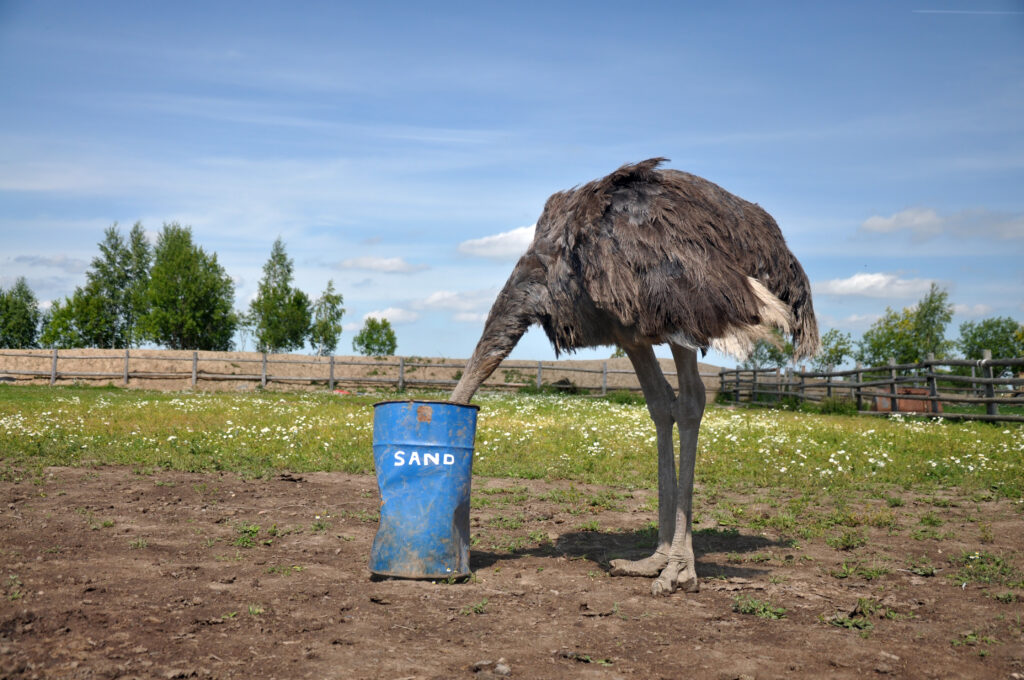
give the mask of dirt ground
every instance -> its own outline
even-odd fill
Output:
[[[721,530],[710,521],[694,538],[702,590],[653,599],[646,579],[608,577],[607,559],[650,552],[651,491],[626,494],[588,486],[474,478],[472,577],[465,583],[371,579],[366,566],[376,525],[379,498],[374,477],[321,473],[252,480],[229,474],[194,474],[109,467],[44,470],[24,476],[7,467],[0,481],[0,678],[719,678],[1024,678],[1024,611],[1016,588],[1012,603],[994,597],[1008,588],[953,581],[950,556],[977,549],[1012,556],[1019,568],[1024,522],[1018,502],[954,499],[937,507],[909,491],[896,514],[907,528],[929,513],[940,515],[950,538],[918,541],[903,532],[867,527],[868,544],[851,553],[828,546],[823,536],[791,543],[770,530]],[[736,597],[750,597],[787,610],[779,621],[733,611]],[[872,578],[833,575],[849,563],[889,565],[888,573]],[[941,570],[931,578],[907,571],[908,560],[926,557]],[[875,602],[878,610],[865,617],[853,616],[859,598]],[[708,518],[714,510],[698,495],[697,512]],[[836,615],[847,615],[850,628],[828,624]],[[987,527],[987,539],[978,543],[978,527]]]

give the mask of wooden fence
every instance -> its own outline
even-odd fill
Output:
[[[0,350],[0,381],[47,382],[52,385],[74,382],[106,383],[130,386],[180,389],[184,387],[218,389],[218,385],[233,381],[242,389],[290,386],[329,390],[373,386],[450,389],[456,385],[465,364],[463,359],[428,360],[416,357],[387,357],[378,359],[357,357],[286,355],[257,353],[154,350],[53,349],[49,350]],[[563,362],[505,360],[482,387],[496,389],[513,389],[532,386],[605,395],[611,390],[639,391],[640,387],[628,360]],[[712,396],[717,390],[718,372],[701,373]],[[669,369],[670,360],[664,360],[665,375],[674,383],[675,373]]]
[[[1024,405],[1024,374],[1018,373],[1024,365],[1024,358],[992,359],[989,351],[982,360],[935,359],[931,357],[920,363],[897,365],[893,359],[885,366],[863,367],[859,364],[852,370],[816,372],[770,369],[723,369],[720,373],[720,393],[733,403],[777,404],[787,399],[818,402],[828,399],[847,399],[854,403],[858,412],[868,414],[902,413],[946,418],[997,421],[1024,421],[1024,415],[999,411],[1001,407],[1019,407]],[[984,406],[984,413],[949,412],[946,407],[960,404]],[[1008,367],[1017,377],[1000,377]]]

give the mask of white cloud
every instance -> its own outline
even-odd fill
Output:
[[[430,309],[445,309],[460,312],[476,312],[489,309],[497,294],[496,288],[464,292],[437,291],[416,303],[417,306]]]
[[[965,316],[969,318],[984,318],[992,315],[994,308],[987,304],[979,303],[974,305],[960,304],[954,304],[954,314]]]
[[[814,293],[841,296],[857,296],[873,298],[916,298],[928,292],[933,281],[929,279],[914,278],[910,279],[904,279],[895,274],[885,273],[859,273],[844,279],[833,279],[818,283],[814,285]]]
[[[1005,240],[1024,239],[1024,214],[994,212],[983,208],[962,211],[944,216],[929,208],[917,207],[904,210],[887,217],[875,215],[862,222],[861,231],[885,234],[908,231],[915,240],[924,240],[943,235],[955,238],[990,239]]]
[[[375,310],[364,314],[363,321],[369,318],[385,319],[393,324],[416,322],[420,317],[419,313],[414,311],[395,307],[389,307],[382,310]]]
[[[426,265],[414,265],[399,257],[382,258],[366,256],[343,260],[339,265],[341,269],[354,269],[374,271],[384,273],[411,273],[425,270],[430,268]]]
[[[889,233],[906,230],[911,232],[915,237],[924,238],[936,235],[942,232],[944,220],[932,209],[916,208],[912,208],[896,213],[889,217],[875,216],[869,217],[862,225],[862,230],[880,233]]]
[[[532,224],[497,234],[476,239],[467,240],[458,245],[458,252],[467,255],[505,260],[518,258],[527,248],[532,240],[536,225]]]

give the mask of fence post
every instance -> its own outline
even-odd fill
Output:
[[[601,393],[603,397],[607,395],[608,361],[604,361],[602,371],[602,384]]]
[[[805,385],[805,377],[803,372],[803,368],[801,365],[801,369],[799,373],[798,399],[801,404],[806,400]]]
[[[542,362],[538,361],[537,365],[536,386],[538,391],[541,390],[542,384]]]
[[[55,346],[52,351],[52,362],[51,369],[50,386],[55,385],[57,374],[58,350]]]
[[[267,383],[267,353],[262,351],[262,358],[261,381],[261,387],[265,388]]]
[[[405,380],[404,376],[405,368],[405,360],[404,356],[399,356],[399,371],[398,382],[397,386],[399,391],[403,391],[405,388]]]
[[[833,382],[832,384],[833,377],[832,373],[834,370],[834,366],[828,366],[826,371],[827,375],[825,376],[826,384],[826,398],[831,399],[833,395]]]
[[[734,400],[737,404],[740,403],[741,394],[740,393],[740,369],[736,368],[734,372],[734,380],[735,384],[734,389]]]
[[[992,382],[986,382],[984,387],[986,402],[986,413],[989,415],[998,415],[998,409],[995,400],[995,386]],[[992,361],[992,350],[983,349],[982,367],[983,377],[989,381],[994,378],[994,372],[990,363],[986,363]]]
[[[125,352],[123,375],[123,383],[126,387],[129,383],[129,365],[130,349],[126,347]]]
[[[329,387],[330,391],[334,392],[335,378],[335,356],[331,355],[329,359]]]
[[[758,383],[758,369],[754,368],[752,372],[752,378],[751,395],[750,400],[752,404],[759,401],[758,394],[759,396]]]
[[[194,390],[197,384],[197,375],[198,353],[197,351],[193,351],[192,362],[191,382],[191,386]]]
[[[890,406],[890,412],[898,412],[897,389],[897,373],[895,367],[895,358],[888,358],[888,364],[890,367],[890,397],[891,401]]]
[[[926,359],[927,371],[927,377],[930,399],[930,411],[934,414],[939,412],[939,405],[937,383],[937,379],[934,366],[935,358],[934,353],[928,353]]]
[[[863,373],[861,370],[862,366],[861,362],[856,362],[856,369],[857,371],[855,375],[857,385],[854,389],[854,395],[858,412],[863,410],[863,394],[861,384],[863,381]]]

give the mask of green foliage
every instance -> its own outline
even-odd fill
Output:
[[[264,275],[259,283],[257,295],[250,305],[249,315],[252,320],[258,350],[265,352],[289,351],[303,346],[309,333],[312,320],[309,297],[303,292],[291,286],[293,275],[293,261],[287,256],[283,242],[279,237],[273,244],[270,256],[263,268]]]
[[[353,349],[358,353],[365,356],[393,356],[397,349],[397,341],[395,333],[387,319],[379,319],[375,317],[368,317],[365,321],[364,326],[353,340]]]
[[[967,321],[960,325],[960,337],[957,343],[958,348],[966,359],[981,359],[985,349],[991,350],[993,358],[1012,358],[1024,356],[1024,326],[1009,317],[995,317],[976,322]],[[1002,375],[1012,375],[1012,367],[1004,367]]]
[[[342,330],[342,319],[345,309],[341,306],[343,302],[343,296],[334,290],[333,280],[329,280],[326,289],[313,307],[313,321],[310,333],[310,340],[317,354],[321,356],[326,356],[334,353]]]
[[[770,620],[779,620],[785,618],[786,610],[787,609],[773,605],[768,601],[763,601],[747,596],[735,596],[732,608],[734,612],[751,615]]]
[[[234,283],[217,261],[216,254],[210,255],[193,243],[191,228],[172,223],[165,224],[155,247],[150,279],[145,296],[147,311],[140,321],[146,337],[171,349],[226,350],[231,349],[231,339],[237,323],[237,317],[233,310]]]
[[[86,347],[95,347],[108,348],[113,346],[114,339],[112,321],[102,297],[80,287],[62,302],[58,300],[54,301],[44,321],[40,341],[43,346],[61,348]]]
[[[884,365],[891,357],[899,364],[921,362],[931,353],[940,358],[946,356],[954,344],[944,338],[945,329],[952,318],[953,308],[948,302],[948,293],[933,283],[929,291],[916,306],[905,308],[899,313],[888,307],[885,315],[871,326],[858,343],[856,358],[868,365]]]
[[[758,340],[755,344],[753,350],[739,366],[743,369],[749,369],[782,368],[792,360],[794,348],[791,342],[785,340],[780,332],[775,329],[771,340]]]
[[[33,348],[37,346],[41,316],[37,300],[24,277],[19,277],[9,291],[0,287],[0,347],[18,349]]]
[[[139,322],[146,309],[152,253],[141,224],[136,222],[126,242],[115,224],[105,230],[103,240],[98,245],[101,254],[94,258],[87,273],[85,286],[76,288],[73,294],[61,303],[55,301],[46,320],[40,341],[44,346],[118,348],[137,346],[144,339]]]
[[[836,329],[830,329],[821,336],[821,342],[819,351],[812,361],[813,370],[822,372],[831,370],[843,364],[846,359],[853,354],[853,345],[851,336]]]

